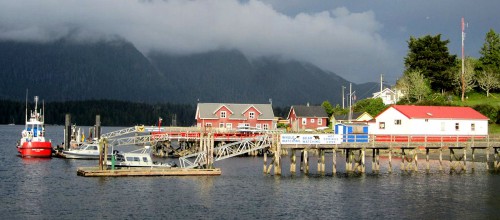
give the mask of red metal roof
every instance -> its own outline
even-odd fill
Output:
[[[473,119],[488,120],[488,118],[470,107],[443,106],[425,106],[403,105],[394,105],[390,106],[403,114],[409,118],[423,118],[430,119],[434,118],[445,119]]]

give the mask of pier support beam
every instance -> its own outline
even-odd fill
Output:
[[[418,171],[418,157],[416,148],[410,148],[404,149],[406,148],[400,148],[402,149],[402,153],[401,170],[408,171]]]
[[[465,171],[466,169],[466,152],[465,147],[455,147],[451,148],[452,147],[449,148],[450,152],[450,172],[455,171]],[[461,155],[456,154],[456,150],[460,150],[463,149],[463,154]]]
[[[296,172],[296,151],[295,149],[291,149],[290,162],[291,160],[290,165],[290,170],[291,174],[295,174]]]
[[[388,154],[389,165],[388,172],[391,173],[392,173],[393,170],[392,165],[392,148],[390,148]]]
[[[336,162],[336,156],[337,152],[336,151],[336,146],[333,150],[332,155],[332,173],[335,177],[337,171]]]
[[[71,134],[71,116],[70,114],[66,114],[65,117],[65,126],[64,131],[65,129],[64,138],[64,150],[68,150],[70,148]]]
[[[493,147],[494,153],[493,151],[494,155],[494,171],[499,171],[500,169],[500,160],[499,162],[500,156],[500,147]]]

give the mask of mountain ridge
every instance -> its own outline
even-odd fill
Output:
[[[323,70],[309,63],[270,57],[263,57],[250,59],[238,50],[219,50],[187,55],[173,55],[156,51],[145,55],[129,42],[120,39],[111,41],[101,41],[90,43],[78,43],[67,40],[62,40],[45,43],[36,43],[5,41],[0,41],[0,76],[7,80],[0,81],[0,99],[24,100],[25,90],[29,88],[30,94],[35,94],[49,101],[91,100],[106,99],[148,103],[163,102],[186,104],[200,102],[267,103],[271,98],[274,105],[283,106],[311,103],[320,104],[327,99],[333,104],[342,103],[341,87],[350,85],[348,81],[332,72]],[[353,85],[354,90],[359,90],[371,95],[369,89],[377,83]]]

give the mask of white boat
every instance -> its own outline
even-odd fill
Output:
[[[89,144],[84,144],[75,149],[66,150],[62,151],[62,156],[66,158],[75,159],[99,159],[99,147],[97,143],[87,143]]]
[[[129,152],[123,152],[113,151],[115,156],[115,162],[114,166],[119,167],[163,167],[167,168],[176,166],[177,165],[173,162],[168,163],[154,162],[151,158],[150,146],[146,146],[145,148]],[[107,164],[108,166],[112,166],[112,161],[108,159]]]

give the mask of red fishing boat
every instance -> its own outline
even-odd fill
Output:
[[[52,157],[52,146],[50,140],[45,139],[44,117],[42,109],[38,110],[38,96],[34,96],[35,103],[35,107],[34,111],[31,111],[29,121],[28,118],[28,108],[26,104],[26,121],[25,128],[22,132],[22,137],[17,144],[17,148],[19,153],[21,157]]]

